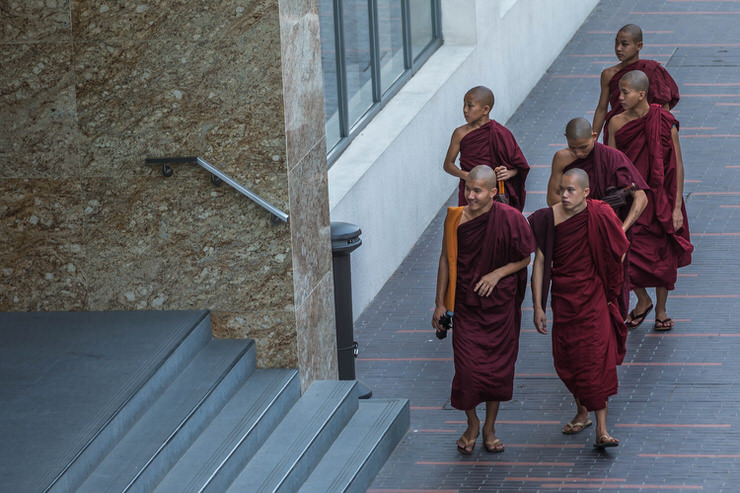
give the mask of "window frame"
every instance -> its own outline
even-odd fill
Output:
[[[443,44],[441,24],[441,0],[430,0],[432,21],[432,38],[428,45],[413,59],[411,32],[410,0],[400,0],[401,4],[402,29],[404,60],[404,71],[388,88],[385,93],[381,94],[379,54],[380,50],[378,36],[378,10],[377,0],[368,0],[369,44],[370,53],[373,103],[367,111],[353,125],[349,121],[347,82],[347,72],[345,56],[345,39],[343,25],[343,11],[342,0],[332,0],[337,96],[337,112],[339,123],[339,141],[331,149],[327,149],[327,161],[329,168],[351,143],[356,136],[421,67],[434,52]],[[322,124],[327,125],[325,120]]]

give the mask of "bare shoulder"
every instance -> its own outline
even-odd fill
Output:
[[[614,77],[617,72],[621,69],[620,64],[615,65],[604,69],[601,73],[601,81],[607,83]]]
[[[628,115],[624,112],[614,116],[610,119],[609,128],[610,132],[615,132],[623,126],[630,121]]]
[[[555,226],[556,226],[565,220],[565,215],[560,201],[552,206],[553,216],[553,221]]]
[[[554,154],[552,164],[552,171],[562,171],[566,166],[575,161],[575,157],[573,153],[568,148],[564,148],[559,150]]]
[[[466,124],[456,128],[453,132],[452,136],[452,140],[455,141],[459,142],[466,135],[472,130],[471,126],[468,124]]]

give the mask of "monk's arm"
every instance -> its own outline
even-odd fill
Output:
[[[548,182],[546,202],[549,207],[561,201],[560,192],[560,183],[563,173],[563,169],[567,164],[563,158],[563,150],[554,153],[551,168],[551,174]]]
[[[542,306],[542,284],[544,273],[544,255],[540,248],[536,248],[535,257],[533,265],[531,280],[531,289],[534,308],[534,324],[539,333],[547,334],[546,323],[546,316]]]
[[[457,166],[456,167],[455,161],[459,153],[460,149],[461,134],[460,129],[456,129],[453,133],[451,139],[445,158],[443,165],[444,171],[456,177],[464,179],[467,177],[467,172],[464,171]]]
[[[608,112],[609,94],[609,85],[610,75],[605,69],[601,74],[600,80],[601,90],[597,106],[594,112],[594,116],[592,125],[593,131],[597,133],[597,138],[601,132]]]
[[[447,310],[445,304],[445,300],[449,279],[449,264],[447,256],[446,246],[443,241],[442,252],[440,256],[437,279],[435,305],[435,309],[432,321],[432,327],[436,329],[445,329],[441,327],[438,322],[441,316],[444,315]]]
[[[530,261],[530,257],[528,256],[518,261],[508,263],[481,277],[481,279],[475,284],[474,291],[480,296],[489,296],[499,281],[503,278],[527,267]]]
[[[618,115],[610,119],[608,126],[608,135],[609,133],[608,142],[608,146],[616,149],[615,135],[618,129],[617,127],[618,121]]]
[[[633,196],[633,201],[630,209],[623,223],[622,228],[626,233],[629,229],[640,216],[648,204],[648,200],[646,194],[643,190],[635,190]]]
[[[673,213],[672,213],[674,230],[680,229],[683,225],[682,203],[683,199],[684,170],[677,127],[673,126],[671,130],[671,134],[673,142],[674,150],[676,157],[676,198]]]

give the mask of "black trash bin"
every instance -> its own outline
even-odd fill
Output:
[[[363,244],[360,238],[361,230],[357,225],[344,222],[331,222],[331,232],[335,305],[336,332],[339,380],[356,380],[355,371],[355,359],[358,353],[358,346],[354,340],[351,283],[351,272],[350,253]],[[360,392],[360,398],[368,398],[372,395],[372,391],[358,381]]]

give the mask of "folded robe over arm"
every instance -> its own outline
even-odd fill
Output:
[[[624,152],[643,177],[649,187],[646,192],[649,203],[632,228],[632,244],[630,250],[630,287],[664,287],[670,290],[674,289],[677,276],[677,269],[691,263],[692,246],[690,240],[689,224],[685,207],[682,200],[683,225],[677,232],[673,227],[672,215],[677,197],[676,155],[670,130],[679,124],[670,112],[664,110],[658,105],[651,105],[650,110],[645,116],[629,121],[614,134],[616,147]]]
[[[617,306],[617,299],[621,291],[622,277],[621,257],[627,250],[628,242],[621,228],[621,224],[610,207],[603,202],[589,199],[587,209],[555,226],[552,208],[539,209],[529,217],[538,248],[544,255],[544,267],[541,300],[543,311],[546,307],[549,289],[552,283],[551,305],[553,313],[552,338],[554,365],[559,376],[571,393],[591,411],[605,408],[608,397],[616,393],[618,386],[616,368],[624,359],[627,330]]]

